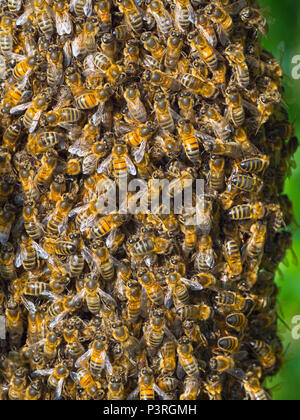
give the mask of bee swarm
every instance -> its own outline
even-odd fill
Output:
[[[268,33],[267,23],[255,1],[205,0],[9,0],[1,5],[0,38],[1,119],[2,142],[0,155],[0,322],[6,321],[6,338],[1,336],[0,381],[0,400],[100,399],[265,400],[271,397],[262,384],[266,377],[275,375],[281,366],[283,350],[277,331],[275,271],[293,244],[289,227],[293,221],[292,203],[283,193],[285,178],[289,176],[298,142],[281,101],[283,92],[281,67],[271,54],[261,48],[261,36]],[[155,181],[168,179],[170,187],[162,192],[173,202],[169,215],[161,205],[158,213],[126,214],[116,211],[106,215],[100,198],[109,193],[112,180],[120,190],[122,184],[136,178],[144,180],[150,193],[162,194]],[[174,211],[174,201],[186,181],[193,187],[192,206],[183,208],[179,215]],[[198,205],[202,209],[196,225],[192,224],[193,208]],[[204,180],[204,191],[196,196],[196,180]]]

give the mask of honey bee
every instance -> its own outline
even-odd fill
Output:
[[[171,245],[171,241],[163,238],[154,237],[146,237],[141,239],[135,240],[129,240],[129,244],[130,252],[134,255],[138,257],[142,257],[147,256],[153,254],[165,254],[169,252]]]
[[[198,249],[194,257],[195,259],[195,266],[198,271],[205,273],[205,272],[209,272],[214,268],[215,264],[215,254],[212,245],[212,238],[208,235],[202,235],[199,239],[197,246]]]
[[[6,318],[6,325],[9,337],[9,341],[10,345],[19,347],[21,338],[24,330],[24,326],[22,312],[20,305],[12,298],[7,301],[7,307],[5,312]]]
[[[165,315],[163,310],[155,309],[150,319],[149,324],[146,324],[144,328],[145,340],[148,347],[150,351],[155,352],[159,349],[163,341],[165,333],[166,326],[165,325]]]
[[[262,219],[264,216],[266,211],[262,203],[258,202],[260,203],[253,204],[249,204],[239,205],[231,208],[228,212],[228,216],[233,220],[247,220],[251,219],[255,220]]]
[[[61,48],[54,45],[53,45],[48,48],[47,57],[48,68],[47,69],[47,81],[49,86],[54,87],[59,85],[63,83],[64,78],[63,69],[63,52]],[[61,2],[56,3],[60,5]]]
[[[83,287],[82,291],[75,297],[80,299],[85,298],[86,303],[89,311],[95,315],[100,312],[101,302],[101,298],[110,303],[116,306],[115,300],[107,293],[102,290],[99,286],[98,277],[94,275],[89,274],[86,279],[84,289]]]
[[[128,174],[132,175],[136,175],[136,169],[134,165],[128,155],[127,148],[125,141],[116,141],[112,151],[112,154],[99,165],[97,172],[101,174],[101,173],[105,172],[111,165],[113,168],[113,172],[116,178],[120,180],[123,178],[127,177]]]
[[[183,47],[183,41],[182,36],[179,32],[173,31],[168,38],[167,43],[167,49],[165,55],[164,61],[166,68],[172,70],[170,71],[174,71],[177,67],[178,62],[181,56],[181,52]]]
[[[211,358],[209,364],[211,369],[221,374],[227,371],[232,371],[235,367],[235,362],[232,356],[228,355],[226,355],[220,354],[222,355],[218,355]]]
[[[246,25],[246,27],[250,28],[254,28],[262,34],[266,36],[269,30],[267,21],[258,8],[244,7],[246,8],[243,8],[239,15],[241,19]]]
[[[224,252],[225,258],[227,262],[227,269],[231,279],[235,279],[241,275],[243,267],[242,266],[241,254],[240,252],[239,245],[234,239],[230,239],[225,242],[225,250]]]
[[[114,263],[111,256],[110,255],[108,249],[103,242],[99,241],[101,242],[95,242],[92,246],[92,251],[94,259],[95,264],[98,270],[105,282],[109,282],[113,280],[114,278],[115,272]]]
[[[110,30],[112,25],[111,4],[108,0],[97,0],[94,5],[95,11],[97,14],[99,21],[100,31],[106,32]]]
[[[198,30],[201,34],[212,47],[216,47],[216,46],[218,42],[217,36],[212,22],[207,15],[203,12],[197,12],[195,19],[195,25]]]
[[[25,391],[24,400],[32,401],[36,401],[41,399],[42,398],[43,386],[40,380],[37,379],[37,380],[32,381],[28,386]]]
[[[35,376],[48,376],[48,378],[47,383],[49,387],[55,390],[55,400],[59,400],[62,396],[63,386],[66,380],[70,373],[69,369],[62,363],[58,363],[54,368],[50,369],[42,369],[34,371],[33,374]]]
[[[167,10],[166,10],[164,5],[162,1],[160,0],[146,0],[147,9],[147,13],[151,15],[155,20],[157,26],[160,32],[166,37],[167,37],[170,32],[174,27],[174,23],[171,16]]]
[[[184,387],[183,392],[180,396],[179,400],[197,400],[197,398],[200,392],[200,387],[198,379],[193,376],[187,376],[184,381]]]
[[[190,92],[186,91],[183,91],[179,93],[178,98],[178,105],[180,109],[180,114],[183,118],[188,120],[192,123],[196,122],[195,121],[195,117],[194,106],[195,102],[193,96]]]
[[[73,205],[73,201],[69,194],[64,194],[61,198],[56,204],[56,207],[53,213],[49,215],[49,218],[47,224],[46,229],[52,236],[56,237],[64,231],[66,222],[67,222],[67,217]]]
[[[275,365],[277,361],[276,356],[271,346],[265,342],[260,340],[252,340],[249,344],[249,345],[252,350],[257,356],[262,365],[265,369],[272,369]]]
[[[34,13],[37,23],[38,26],[43,35],[48,39],[50,39],[54,33],[55,30],[50,7],[46,1],[44,0],[34,0],[33,7]]]
[[[109,360],[107,352],[108,350],[108,341],[106,336],[102,335],[97,337],[91,344],[90,349],[85,353],[76,361],[75,366],[80,367],[84,366],[85,361],[89,359],[89,368],[92,376],[96,378],[100,378],[103,369],[107,370],[107,371],[110,376],[112,373],[112,366]]]
[[[177,74],[177,79],[189,92],[190,90],[192,94],[196,95],[200,95],[206,98],[210,98],[213,97],[216,91],[216,88],[214,84],[208,80],[204,81],[198,77],[193,75],[193,74],[184,72],[186,73]]]
[[[138,280],[140,283],[145,289],[148,297],[154,304],[158,306],[162,306],[164,303],[164,295],[163,290],[157,281],[153,273],[150,272],[146,270],[141,270],[138,274]]]
[[[17,275],[14,267],[14,263],[15,257],[14,248],[11,244],[7,242],[4,246],[3,244],[1,248],[0,261],[0,273],[4,280],[13,280],[15,279]]]
[[[123,13],[125,17],[125,19],[127,23],[133,31],[137,33],[141,32],[143,25],[143,21],[141,13],[138,7],[134,1],[132,0],[117,0],[117,5],[119,8],[121,13]]]
[[[217,138],[222,139],[222,140],[227,142],[229,139],[231,135],[231,129],[226,118],[223,117],[215,107],[207,106],[201,110],[201,112],[202,116],[205,123],[209,125],[214,132]]]
[[[70,5],[70,11],[74,12],[78,17],[82,18],[86,17],[90,17],[92,13],[93,9],[93,5],[91,0],[73,0]]]
[[[155,96],[154,101],[154,109],[156,114],[156,118],[161,129],[166,132],[173,132],[175,128],[174,122],[172,114],[172,111],[170,107],[170,104],[165,94],[159,94]]]
[[[15,151],[17,146],[18,140],[20,139],[22,132],[22,124],[20,120],[15,120],[4,130],[2,141],[3,147],[7,148],[11,153]]]
[[[184,333],[191,341],[193,343],[196,345],[196,348],[207,348],[208,344],[208,342],[204,334],[200,331],[200,327],[199,326],[195,321],[191,320],[185,320],[183,323],[183,327]]]
[[[227,114],[230,120],[231,120],[235,127],[241,127],[243,124],[245,120],[245,116],[244,109],[242,103],[242,99],[240,94],[236,88],[229,87],[226,91],[226,98],[225,96],[226,103],[228,107],[227,112]]]
[[[179,82],[175,78],[164,72],[154,69],[156,70],[146,70],[144,74],[145,80],[155,87],[160,88],[164,91],[167,92],[173,92],[179,90]]]
[[[133,74],[135,73],[135,67],[138,63],[139,65],[140,57],[140,52],[139,43],[136,39],[131,39],[126,42],[126,46],[124,52],[124,65],[127,70],[128,73]]]
[[[138,282],[134,281],[129,281],[126,285],[126,291],[125,291],[128,302],[127,311],[128,321],[133,324],[136,323],[139,317],[141,312],[142,298],[142,291],[141,286]]]
[[[146,143],[150,138],[154,131],[153,123],[149,122],[147,123],[142,125],[137,128],[133,131],[130,132],[123,137],[123,140],[131,147],[139,147],[138,151],[135,154],[135,159],[137,163],[141,163],[145,155],[144,156],[145,151]]]
[[[58,350],[58,348],[61,342],[61,339],[54,333],[56,332],[48,332],[44,341],[43,346],[43,351],[44,355],[48,360],[52,360],[56,358]]]
[[[178,122],[178,126],[177,128],[179,137],[183,143],[183,144],[187,158],[196,164],[200,161],[200,148],[198,140],[195,134],[195,130],[194,127],[189,121],[185,120],[181,120]]]
[[[145,49],[149,52],[153,58],[159,62],[160,62],[163,57],[165,54],[165,49],[164,47],[159,40],[158,37],[150,32],[146,32],[141,35],[141,40]]]
[[[9,239],[10,234],[12,226],[14,222],[16,214],[15,215],[15,210],[16,210],[14,206],[10,204],[5,204],[0,210],[0,242],[2,245],[6,244]]]
[[[187,337],[181,337],[178,342],[177,352],[178,356],[178,360],[187,375],[196,378],[200,377],[199,376],[199,367],[198,362],[194,354],[193,347],[190,341]]]
[[[243,313],[232,313],[226,316],[226,318],[225,323],[226,321],[226,326],[238,332],[244,331],[247,326],[248,321],[246,317]]]
[[[211,308],[204,304],[202,305],[186,305],[179,308],[176,312],[182,321],[187,320],[195,321],[199,320],[204,321],[209,319],[211,315],[212,311]]]
[[[208,395],[209,399],[209,400],[218,401],[222,401],[222,394],[223,386],[218,375],[213,375],[208,377],[204,384],[204,392]]]
[[[51,101],[51,90],[47,90],[42,93],[37,95],[33,100],[33,101],[28,103],[19,105],[11,109],[9,113],[14,114],[20,111],[26,110],[23,119],[23,126],[27,129],[29,133],[33,133],[36,129],[38,125],[40,119],[43,112],[46,111]]]
[[[197,51],[202,59],[203,59],[212,72],[214,72],[218,67],[218,60],[216,52],[212,46],[210,45],[206,39],[200,32],[194,31],[188,35],[188,41],[190,44],[193,50]]]
[[[53,149],[49,149],[43,156],[41,161],[41,165],[34,180],[35,184],[39,187],[44,187],[48,186],[51,182],[53,177],[53,174],[56,168],[57,164],[57,159],[58,155],[56,151]]]
[[[266,240],[267,230],[266,225],[260,221],[254,223],[250,228],[250,233],[251,235],[249,239],[243,252],[243,258],[255,259],[259,261],[262,256]]]
[[[122,350],[126,356],[129,360],[131,364],[136,365],[137,363],[137,358],[140,353],[140,344],[136,337],[130,334],[125,324],[121,321],[112,323],[112,334],[115,341],[120,344]]]
[[[137,388],[129,395],[127,399],[131,400],[135,398],[139,395],[139,400],[155,400],[155,393],[161,398],[165,400],[168,399],[168,395],[162,391],[154,381],[155,381],[153,373],[149,368],[144,368],[141,372],[139,378],[139,384]]]
[[[209,163],[210,167],[210,187],[216,191],[221,191],[224,189],[225,181],[225,159],[221,157],[212,155]]]
[[[195,20],[195,12],[192,5],[189,0],[181,0],[175,3],[174,13],[175,21],[175,26],[181,30],[183,32],[187,31],[191,23],[194,24]]]
[[[171,377],[174,373],[176,368],[177,363],[176,360],[176,346],[174,341],[167,340],[162,346],[161,349],[160,371],[163,376],[170,375]],[[168,391],[163,386],[162,390],[166,392]]]
[[[125,398],[125,392],[123,380],[122,376],[116,375],[114,375],[109,378],[108,385],[108,389],[107,398],[110,400],[124,400]]]
[[[81,31],[74,39],[71,44],[72,48],[72,53],[75,58],[82,56],[85,56],[89,54],[94,54],[97,50],[96,37],[99,30],[98,19],[94,17],[89,17],[86,21]]]
[[[233,68],[236,77],[236,81],[239,86],[246,89],[249,85],[250,79],[248,66],[245,58],[243,45],[239,44],[231,44],[225,49],[224,53],[230,64]]]
[[[68,3],[64,0],[56,0],[53,5],[53,9],[54,13],[56,29],[58,35],[61,36],[65,35],[69,35],[71,34],[73,30],[73,26],[71,16],[69,13],[69,7]]]
[[[233,135],[234,140],[240,145],[242,150],[245,155],[255,155],[259,154],[258,150],[257,149],[251,142],[248,138],[246,131],[242,128],[237,128],[239,129],[236,129]]]
[[[46,259],[48,258],[48,255],[42,247],[30,237],[26,235],[21,235],[20,242],[19,241],[20,246],[16,254],[16,258],[15,263],[17,268],[23,265],[24,270],[28,271],[32,271],[35,267],[37,263],[37,259],[38,257]]]
[[[9,16],[5,15],[1,17],[0,26],[0,49],[1,53],[5,56],[8,56],[13,50],[13,34],[14,20]]]
[[[226,337],[221,337],[218,341],[218,348],[223,351],[230,354],[235,353],[239,350],[240,344],[238,338],[233,336],[224,336]]]
[[[144,105],[141,100],[140,95],[141,97],[140,92],[136,85],[132,85],[128,87],[127,87],[124,92],[124,97],[126,101],[129,112],[130,115],[133,120],[138,123],[145,123],[147,120],[147,112]]]
[[[42,236],[43,230],[42,226],[38,220],[37,215],[38,211],[35,205],[35,202],[30,200],[26,200],[24,204],[23,209],[24,227],[28,235],[32,240],[37,241]]]
[[[23,400],[24,398],[25,391],[27,386],[27,374],[26,369],[22,368],[18,368],[20,369],[17,369],[12,378],[8,393],[9,400]]]

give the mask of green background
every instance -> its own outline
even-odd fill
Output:
[[[270,31],[263,45],[280,60],[282,44],[285,46],[282,64],[286,76],[284,82],[286,90],[286,96],[285,100],[291,121],[296,120],[296,133],[300,140],[300,80],[293,80],[291,73],[293,65],[291,61],[293,56],[300,55],[300,2],[293,0],[260,0],[261,7],[265,8],[264,13],[267,19],[270,15],[269,23]],[[274,400],[300,400],[300,341],[293,340],[291,332],[279,322],[280,335],[284,342],[285,347],[284,364],[282,370],[268,385],[275,388],[272,392]],[[300,266],[292,263],[292,255],[289,251],[285,262],[288,266],[282,264],[280,268],[284,277],[277,276],[277,282],[281,290],[278,305],[280,312],[289,326],[293,328],[291,320],[296,315],[300,315]],[[286,192],[293,200],[296,219],[300,225],[300,148],[295,157],[297,167],[292,176],[286,183]],[[293,248],[300,261],[300,230],[295,229]]]

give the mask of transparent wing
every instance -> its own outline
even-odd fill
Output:
[[[47,259],[49,258],[49,254],[37,243],[34,241],[32,241],[32,244],[37,253],[39,257],[43,259]]]
[[[68,222],[68,218],[66,217],[63,222],[58,225],[58,231],[60,235],[64,234],[66,231]]]
[[[169,288],[167,293],[165,297],[164,304],[167,309],[170,309],[173,304],[173,297],[171,288]]]
[[[138,396],[140,389],[138,386],[134,391],[131,392],[127,398],[127,400],[134,400]]]
[[[103,161],[99,166],[97,172],[99,173],[103,173],[107,170],[108,170],[112,160],[112,155],[111,155]]]
[[[83,161],[82,167],[82,171],[85,176],[94,172],[96,168],[98,163],[98,159],[97,155],[93,154],[90,155],[85,157]]]
[[[70,41],[66,41],[63,48],[64,62],[65,67],[69,67],[71,63],[72,59],[72,50],[71,43]]]
[[[30,301],[23,296],[22,297],[22,301],[25,307],[29,313],[36,313],[37,311],[37,310],[33,302]]]
[[[104,109],[104,103],[100,103],[96,112],[92,117],[91,120],[94,126],[99,126],[102,120],[103,113]]]
[[[23,259],[22,256],[20,247],[19,246],[16,252],[15,259],[15,265],[17,268],[21,267]]]
[[[29,16],[33,13],[33,9],[34,8],[30,7],[26,9],[24,13],[20,16],[18,18],[16,21],[16,26],[20,26],[24,25],[27,21]]]
[[[112,297],[107,293],[102,290],[103,289],[98,288],[98,293],[104,300],[108,301],[114,305],[115,306],[117,306],[117,304],[114,298]]]
[[[63,321],[63,320],[66,316],[68,312],[66,311],[64,311],[56,317],[55,318],[53,321],[51,321],[49,325],[50,329],[54,328],[56,326]]]
[[[128,173],[134,176],[137,172],[136,173],[136,169],[133,163],[129,157],[127,156],[126,155],[125,160],[127,164],[128,169]]]
[[[82,255],[87,263],[89,265],[93,265],[93,255],[89,248],[84,245],[82,251],[81,250]]]
[[[37,126],[39,121],[42,114],[42,111],[40,110],[38,111],[37,111],[33,119],[32,118],[32,123],[28,131],[30,132],[28,133],[33,133],[35,130]]]
[[[76,58],[78,57],[81,51],[81,47],[83,40],[81,34],[78,36],[73,40],[71,45],[72,51],[73,56]]]
[[[203,290],[203,289],[202,285],[196,283],[196,282],[182,277],[181,279],[183,283],[190,287],[192,291],[198,291]]]
[[[96,214],[98,213],[94,213],[94,214],[89,215],[89,217],[88,217],[81,223],[80,227],[80,231],[83,232],[87,230],[93,226],[93,223],[98,215]]]
[[[86,0],[86,2],[83,9],[86,16],[89,17],[92,15],[93,9],[93,4],[92,0]]]
[[[61,378],[58,382],[55,392],[54,400],[55,398],[55,400],[59,400],[61,398],[64,381],[64,378]]]
[[[90,204],[89,202],[88,204],[86,204],[82,206],[77,207],[73,209],[69,212],[68,217],[73,217],[73,216],[78,214],[81,213],[89,208]]]
[[[134,153],[134,157],[136,162],[139,163],[143,160],[145,153],[146,148],[146,144],[147,144],[145,140],[143,140],[140,146]]]
[[[52,369],[43,369],[37,370],[33,372],[32,373],[33,376],[47,376],[51,375],[54,371],[53,367]]]
[[[75,141],[73,145],[68,149],[69,153],[75,154],[76,155],[80,157],[84,157],[88,155],[90,153],[91,149],[91,144],[88,142],[86,140],[84,136],[83,136],[76,141]]]
[[[13,115],[26,110],[34,103],[32,101],[30,102],[18,105],[10,109],[10,114]]]
[[[112,365],[107,356],[106,354],[105,364],[105,368],[109,375],[112,375],[113,371]]]
[[[90,357],[92,354],[93,353],[93,349],[91,348],[80,357],[76,360],[75,365],[76,368],[79,368],[83,362],[90,358]]]

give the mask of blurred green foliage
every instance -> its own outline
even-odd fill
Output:
[[[296,133],[300,140],[300,80],[292,80],[292,57],[300,54],[300,2],[293,0],[260,0],[260,6],[265,9],[264,14],[267,18],[270,16],[269,26],[270,30],[267,38],[263,41],[265,48],[273,53],[280,60],[283,46],[284,52],[282,59],[282,65],[286,76],[284,82],[286,93],[285,100],[290,117],[290,121],[295,121]],[[290,331],[279,322],[279,330],[285,346],[284,365],[280,373],[267,384],[271,387],[275,387],[272,393],[275,400],[300,400],[300,341],[293,340]],[[277,283],[280,289],[280,294],[278,304],[279,311],[289,326],[293,329],[292,320],[295,315],[300,315],[300,266],[293,264],[292,252],[289,252],[285,261],[280,268],[283,276],[277,275]],[[293,201],[296,219],[300,224],[300,149],[295,158],[297,165],[292,177],[286,181],[286,192]],[[293,249],[297,256],[300,256],[300,229],[294,232],[294,244]]]

